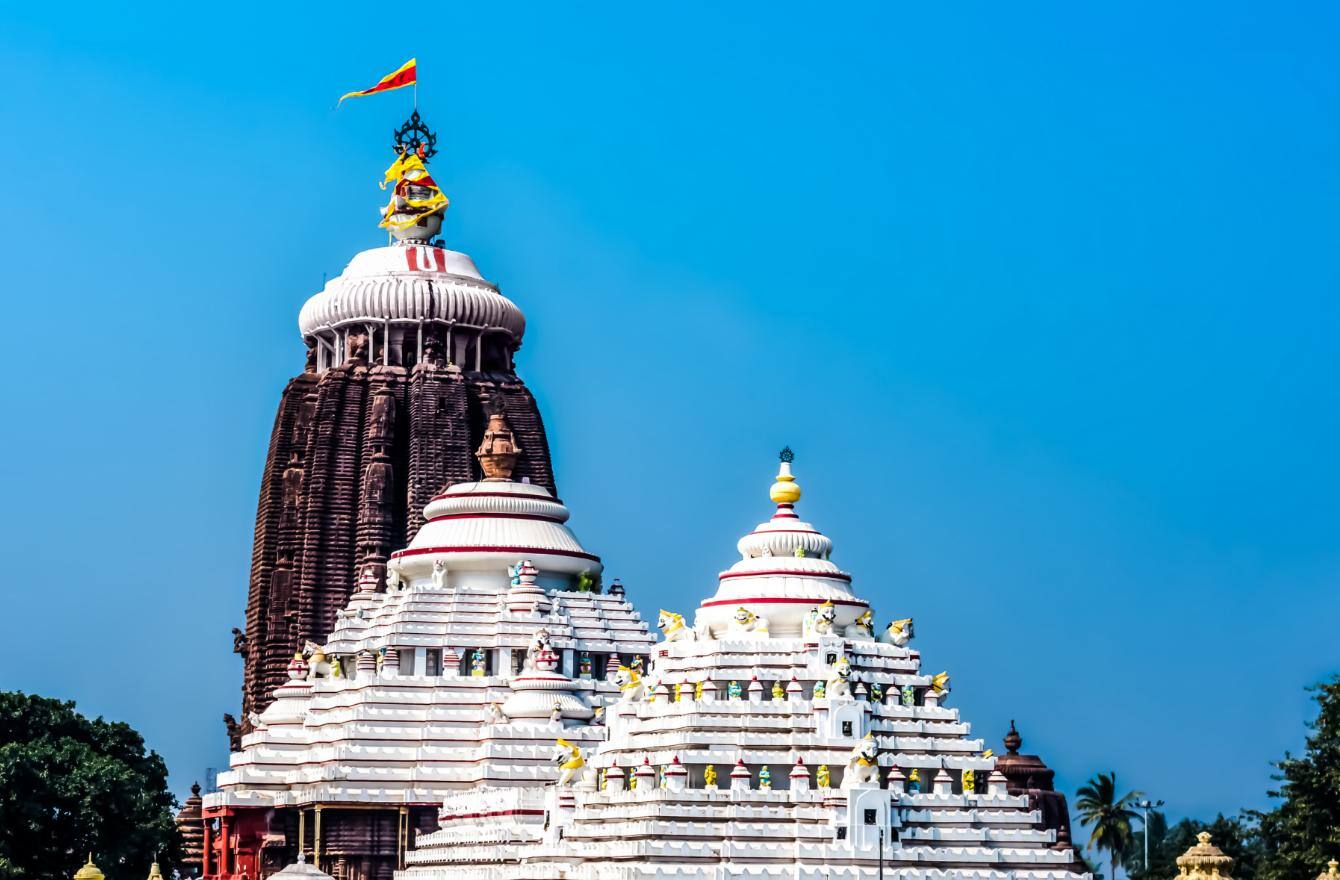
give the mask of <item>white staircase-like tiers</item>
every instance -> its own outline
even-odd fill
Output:
[[[785,464],[772,493],[779,512],[738,543],[743,561],[722,574],[718,593],[702,603],[693,626],[661,622],[675,637],[657,644],[640,689],[627,689],[607,711],[608,736],[587,759],[597,773],[575,784],[543,791],[543,824],[524,839],[473,817],[483,812],[472,794],[448,796],[442,815],[462,818],[420,839],[397,880],[645,880],[739,878],[790,880],[893,877],[939,880],[1078,880],[1085,875],[1073,849],[1045,825],[1027,794],[1010,795],[995,758],[949,705],[949,676],[923,674],[920,654],[910,647],[911,620],[896,621],[878,638],[846,575],[828,560],[831,542],[793,512],[800,491]]]

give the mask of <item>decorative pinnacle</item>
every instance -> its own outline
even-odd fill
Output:
[[[779,504],[794,504],[801,496],[801,490],[791,471],[791,463],[794,459],[794,453],[789,446],[783,449],[779,455],[780,465],[776,480],[770,489],[770,497],[773,502]]]

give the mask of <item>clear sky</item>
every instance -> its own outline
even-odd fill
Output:
[[[735,539],[769,514],[766,490],[782,444],[795,447],[805,515],[836,541],[835,555],[883,617],[915,615],[925,664],[954,673],[954,703],[996,748],[1012,717],[1069,790],[1103,769],[1192,816],[1266,805],[1271,760],[1301,745],[1311,708],[1304,686],[1340,669],[1340,390],[1340,220],[1340,6],[1231,2],[1205,3],[546,4],[237,5],[8,4],[0,15],[0,228],[5,316],[0,538],[7,564],[0,686],[76,699],[84,710],[132,722],[168,760],[178,792],[227,759],[221,713],[237,710],[241,670],[228,633],[243,617],[256,489],[278,392],[304,361],[295,323],[300,304],[357,251],[384,241],[375,224],[390,133],[410,109],[408,92],[334,106],[336,98],[418,55],[421,109],[443,138],[434,172],[452,199],[446,236],[526,311],[530,324],[518,366],[543,406],[573,527],[644,611],[692,608],[733,558]]]

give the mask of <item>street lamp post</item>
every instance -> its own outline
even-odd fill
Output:
[[[1148,816],[1150,808],[1157,808],[1163,806],[1165,802],[1163,800],[1153,801],[1147,799],[1143,799],[1135,802],[1134,806],[1142,810],[1142,823],[1144,848],[1143,865],[1143,871],[1148,875],[1149,867],[1149,841]]]

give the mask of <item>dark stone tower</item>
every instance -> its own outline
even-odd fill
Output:
[[[298,324],[308,347],[306,370],[289,382],[281,397],[261,482],[245,631],[235,633],[235,648],[245,659],[243,732],[249,728],[249,715],[268,706],[270,692],[285,680],[287,664],[306,641],[322,641],[358,583],[381,588],[388,554],[404,546],[423,523],[422,509],[433,496],[452,483],[481,477],[474,451],[482,439],[489,409],[502,409],[522,451],[515,468],[515,477],[555,489],[544,426],[532,395],[514,372],[513,360],[526,326],[520,310],[480,275],[468,256],[410,239],[358,254],[344,272],[304,305]]]

